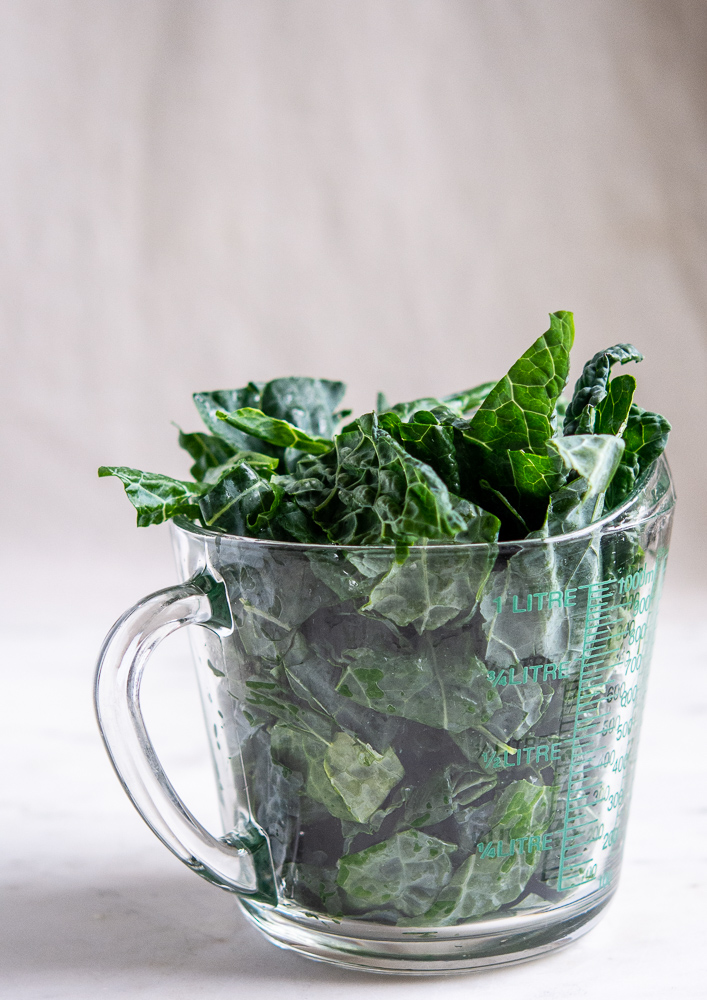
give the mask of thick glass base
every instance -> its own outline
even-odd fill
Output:
[[[363,921],[307,916],[243,899],[238,900],[244,912],[272,943],[312,959],[352,969],[395,975],[449,975],[525,962],[565,946],[591,929],[600,918],[613,894],[613,890],[546,911],[478,921],[464,925],[428,930],[405,929]]]

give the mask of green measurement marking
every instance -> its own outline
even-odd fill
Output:
[[[612,638],[618,638],[626,625],[626,619],[621,617],[621,609],[634,607],[634,597],[623,598],[623,586],[619,587],[623,599],[616,604],[616,583],[606,581],[588,587],[584,634],[575,714],[569,738],[569,727],[562,727],[571,746],[567,793],[558,871],[558,891],[573,889],[596,879],[598,889],[609,884],[611,876],[605,873],[597,880],[597,865],[592,855],[598,843],[592,834],[600,822],[597,817],[587,818],[587,794],[602,785],[603,781],[592,780],[596,775],[596,768],[605,766],[605,762],[591,763],[600,747],[592,738],[603,724],[603,720],[614,715],[614,707],[586,718],[584,714],[598,707],[605,696],[604,681],[612,671],[623,665],[622,651],[608,648]],[[659,553],[655,568],[646,581],[652,583],[649,599],[653,604],[666,555]],[[646,645],[650,648],[655,621],[654,617]],[[611,741],[613,729],[606,734]]]
[[[595,876],[585,877],[586,858],[578,863],[578,855],[589,850],[594,841],[583,839],[582,829],[596,822],[574,823],[574,818],[582,814],[582,807],[577,805],[580,800],[584,800],[588,791],[603,783],[592,780],[586,771],[582,738],[587,729],[596,727],[611,711],[587,720],[582,718],[583,713],[601,700],[603,693],[592,689],[592,683],[601,676],[600,663],[605,671],[608,667],[606,660],[607,640],[613,636],[612,628],[621,621],[615,615],[615,608],[612,601],[615,584],[601,583],[588,587],[587,604],[576,708],[572,734],[567,794],[558,875],[558,890],[563,891],[577,887]]]

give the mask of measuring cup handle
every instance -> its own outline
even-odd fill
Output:
[[[162,842],[193,871],[222,888],[269,902],[276,902],[275,885],[269,847],[264,837],[255,834],[248,842],[231,834],[222,840],[212,836],[191,813],[179,797],[163,770],[145,727],[140,704],[141,677],[149,656],[160,641],[179,628],[194,623],[219,630],[209,597],[202,588],[193,581],[156,592],[144,599],[124,614],[115,624],[106,638],[98,660],[95,684],[95,703],[99,727],[112,763],[125,790],[142,817]]]

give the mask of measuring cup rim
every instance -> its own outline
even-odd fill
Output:
[[[661,456],[639,478],[633,491],[625,501],[600,519],[574,531],[548,537],[507,540],[492,543],[484,542],[469,543],[465,542],[433,542],[409,546],[410,553],[429,552],[433,550],[437,552],[481,551],[493,547],[497,549],[549,545],[575,540],[588,536],[626,530],[653,518],[659,513],[653,510],[646,516],[625,520],[615,525],[611,524],[624,516],[647,490],[648,484],[664,471],[667,475],[670,484],[665,493],[673,490],[672,478],[665,454]],[[359,553],[382,553],[393,554],[396,550],[394,545],[377,544],[371,545],[352,545],[333,543],[307,543],[256,538],[232,534],[203,527],[180,514],[171,521],[172,527],[189,535],[205,537],[213,540],[230,541],[263,547],[304,552],[309,551]]]

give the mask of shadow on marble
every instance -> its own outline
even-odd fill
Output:
[[[6,976],[90,971],[94,976],[133,972],[176,974],[188,977],[261,981],[292,981],[349,986],[410,982],[397,976],[373,976],[318,963],[279,949],[267,942],[242,916],[233,897],[187,875],[184,881],[179,875],[123,881],[118,877],[106,878],[104,886],[76,885],[65,889],[15,886],[6,890],[0,923],[0,964]],[[503,976],[505,969],[490,973],[475,973],[474,979]],[[430,984],[442,981],[442,977],[424,978]]]

